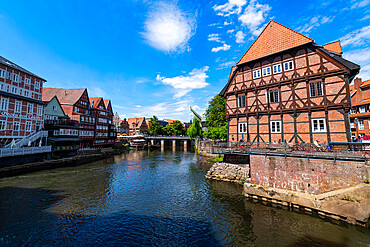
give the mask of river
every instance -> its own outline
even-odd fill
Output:
[[[130,151],[110,158],[79,166],[42,171],[14,177],[0,179],[0,246],[84,246],[244,246],[370,246],[370,230],[301,213],[250,201],[242,196],[242,186],[235,184],[208,180],[203,177],[209,167],[198,163],[196,154],[190,152]]]

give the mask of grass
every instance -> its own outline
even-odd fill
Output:
[[[224,156],[222,155],[218,155],[218,156],[211,159],[209,159],[209,162],[215,163],[218,162],[223,162],[223,160]]]

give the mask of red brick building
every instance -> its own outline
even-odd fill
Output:
[[[112,108],[111,101],[108,99],[104,99],[104,104],[107,112],[108,120],[108,144],[112,144],[116,141],[117,137],[117,131],[116,131],[119,126],[115,126],[115,124],[113,120],[114,116],[113,110]]]
[[[147,135],[148,133],[148,125],[146,121],[145,117],[141,117],[143,118],[129,118],[127,122],[128,122],[129,126],[129,135]]]
[[[364,135],[370,136],[370,80],[362,81],[362,78],[356,78],[353,85],[350,86],[351,97],[352,101],[352,107],[350,113],[350,117],[351,123],[350,123],[352,135],[353,139],[357,138],[357,130],[360,137]],[[358,122],[356,125],[354,120],[357,118]]]
[[[316,139],[322,143],[343,142],[351,141],[349,121],[349,112],[351,105],[351,99],[349,87],[350,82],[359,71],[359,66],[342,58],[342,51],[339,41],[322,46],[315,44],[313,39],[292,30],[274,21],[270,22],[231,71],[228,83],[220,93],[226,100],[226,117],[229,122],[228,137],[229,141],[270,142],[280,142],[313,143]]]
[[[0,147],[10,142],[14,139],[20,139],[42,128],[44,112],[44,104],[42,101],[42,87],[46,80],[36,75],[8,60],[0,56]]]
[[[88,94],[86,88],[82,89],[72,89],[50,88],[44,88],[44,95],[45,101],[49,101],[55,96],[57,96],[62,107],[65,113],[70,119],[78,122],[80,126],[80,130],[79,137],[81,140],[80,144],[81,148],[92,147],[95,134],[95,117],[91,115],[90,108],[90,104]]]
[[[108,113],[105,106],[103,98],[99,97],[92,97],[94,98],[90,98],[91,111],[92,117],[93,115],[96,120],[96,126],[94,144],[92,145],[97,146],[106,145],[108,142],[108,124],[109,120]]]

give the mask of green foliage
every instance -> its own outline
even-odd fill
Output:
[[[201,128],[199,120],[196,118],[194,118],[193,121],[192,125],[188,128],[187,133],[187,134],[191,139],[195,139],[197,137],[201,137],[203,136],[203,132]]]
[[[204,136],[210,139],[227,139],[227,124],[220,127],[210,127],[204,132]]]
[[[169,136],[173,136],[174,132],[174,129],[172,125],[169,124],[167,125],[163,128],[163,132],[164,134]]]
[[[369,184],[369,180],[366,176],[366,180],[365,178],[364,183]]]
[[[220,127],[224,126],[227,122],[226,123],[225,108],[225,100],[222,96],[217,95],[216,96],[212,98],[210,102],[208,103],[208,107],[205,112],[204,115],[206,119],[206,123],[208,127]]]
[[[149,123],[148,130],[151,135],[155,135],[162,134],[162,127],[158,122],[158,118],[155,116],[153,116],[149,121]]]
[[[174,120],[172,124],[174,130],[174,134],[177,135],[181,135],[185,134],[185,130],[183,124],[178,120]]]
[[[217,157],[210,159],[209,158],[209,162],[215,163],[218,162],[223,162],[223,160],[224,156],[222,155],[218,155]]]

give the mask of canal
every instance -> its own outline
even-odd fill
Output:
[[[43,171],[20,176],[0,179],[0,246],[83,246],[110,246],[114,245],[125,246],[370,246],[370,230],[328,220],[298,212],[292,212],[285,209],[269,206],[254,202],[242,197],[242,186],[235,184],[206,180],[204,176],[209,166],[199,164],[196,154],[188,152],[132,151],[103,160],[79,166]]]

